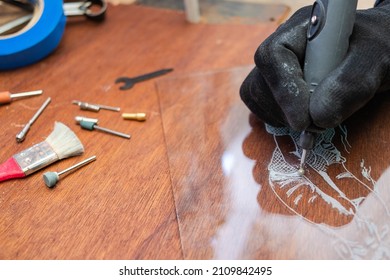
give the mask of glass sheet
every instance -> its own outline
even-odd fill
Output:
[[[390,259],[390,174],[389,129],[387,125],[390,119],[389,98],[380,97],[341,126],[323,133],[317,138],[316,147],[308,158],[309,167],[304,177],[294,176],[299,164],[300,150],[296,143],[296,133],[266,126],[250,113],[239,97],[239,87],[253,66],[248,66],[214,72],[193,74],[160,80],[157,85],[162,113],[163,124],[183,251],[185,259]]]

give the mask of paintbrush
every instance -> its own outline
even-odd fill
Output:
[[[25,177],[59,160],[70,157],[82,154],[84,151],[84,147],[74,132],[61,122],[55,122],[54,130],[44,141],[34,145],[31,147],[11,157],[7,161],[0,165],[0,182],[6,180]]]

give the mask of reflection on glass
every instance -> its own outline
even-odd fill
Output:
[[[369,136],[382,128],[383,118],[389,120],[390,114],[385,106],[379,108],[382,120],[371,121],[363,112],[358,122],[354,120],[319,136],[316,148],[309,158],[309,169],[304,177],[295,176],[299,161],[300,150],[297,146],[295,133],[281,129],[268,128],[251,114],[240,100],[238,92],[242,82],[252,66],[164,79],[157,82],[174,194],[185,259],[390,259],[390,215],[388,207],[390,200],[389,192],[390,173],[389,152],[384,138]],[[373,150],[380,151],[380,158]]]

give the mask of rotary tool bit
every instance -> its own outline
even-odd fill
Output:
[[[74,119],[76,119],[76,123],[78,123],[83,129],[91,131],[96,130],[102,131],[114,135],[125,138],[130,139],[131,137],[131,135],[119,132],[109,129],[98,126],[98,121],[97,119],[93,119],[85,118],[79,116]]]
[[[43,90],[36,90],[34,91],[25,92],[17,93],[11,93],[8,91],[0,92],[0,105],[2,104],[6,104],[10,103],[15,99],[22,98],[39,95],[43,93]]]
[[[43,178],[45,183],[47,187],[52,188],[55,186],[60,179],[60,176],[65,176],[65,174],[75,171],[75,170],[80,168],[83,166],[88,164],[96,159],[96,156],[93,156],[89,158],[60,172],[48,172],[44,173]]]
[[[51,101],[51,100],[50,96],[42,105],[39,109],[29,121],[23,128],[16,136],[16,140],[19,144],[20,143],[24,141],[26,136],[32,125],[36,120],[42,113],[47,106],[48,106]]]
[[[81,110],[86,110],[95,112],[99,112],[101,108],[106,110],[119,112],[120,110],[120,108],[119,107],[115,107],[98,104],[93,104],[76,100],[73,100],[72,103],[79,106]]]
[[[305,165],[307,157],[307,152],[313,148],[315,138],[314,133],[307,131],[303,131],[300,136],[299,143],[299,145],[302,149],[302,154],[301,158],[300,165],[298,172],[301,176],[303,176],[305,172]]]

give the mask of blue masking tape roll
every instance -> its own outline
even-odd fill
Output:
[[[33,17],[26,27],[14,34],[4,36],[0,36],[0,70],[5,70],[12,69],[28,65],[36,62],[53,52],[60,42],[64,32],[66,21],[63,9],[63,0],[35,0],[36,6]]]

